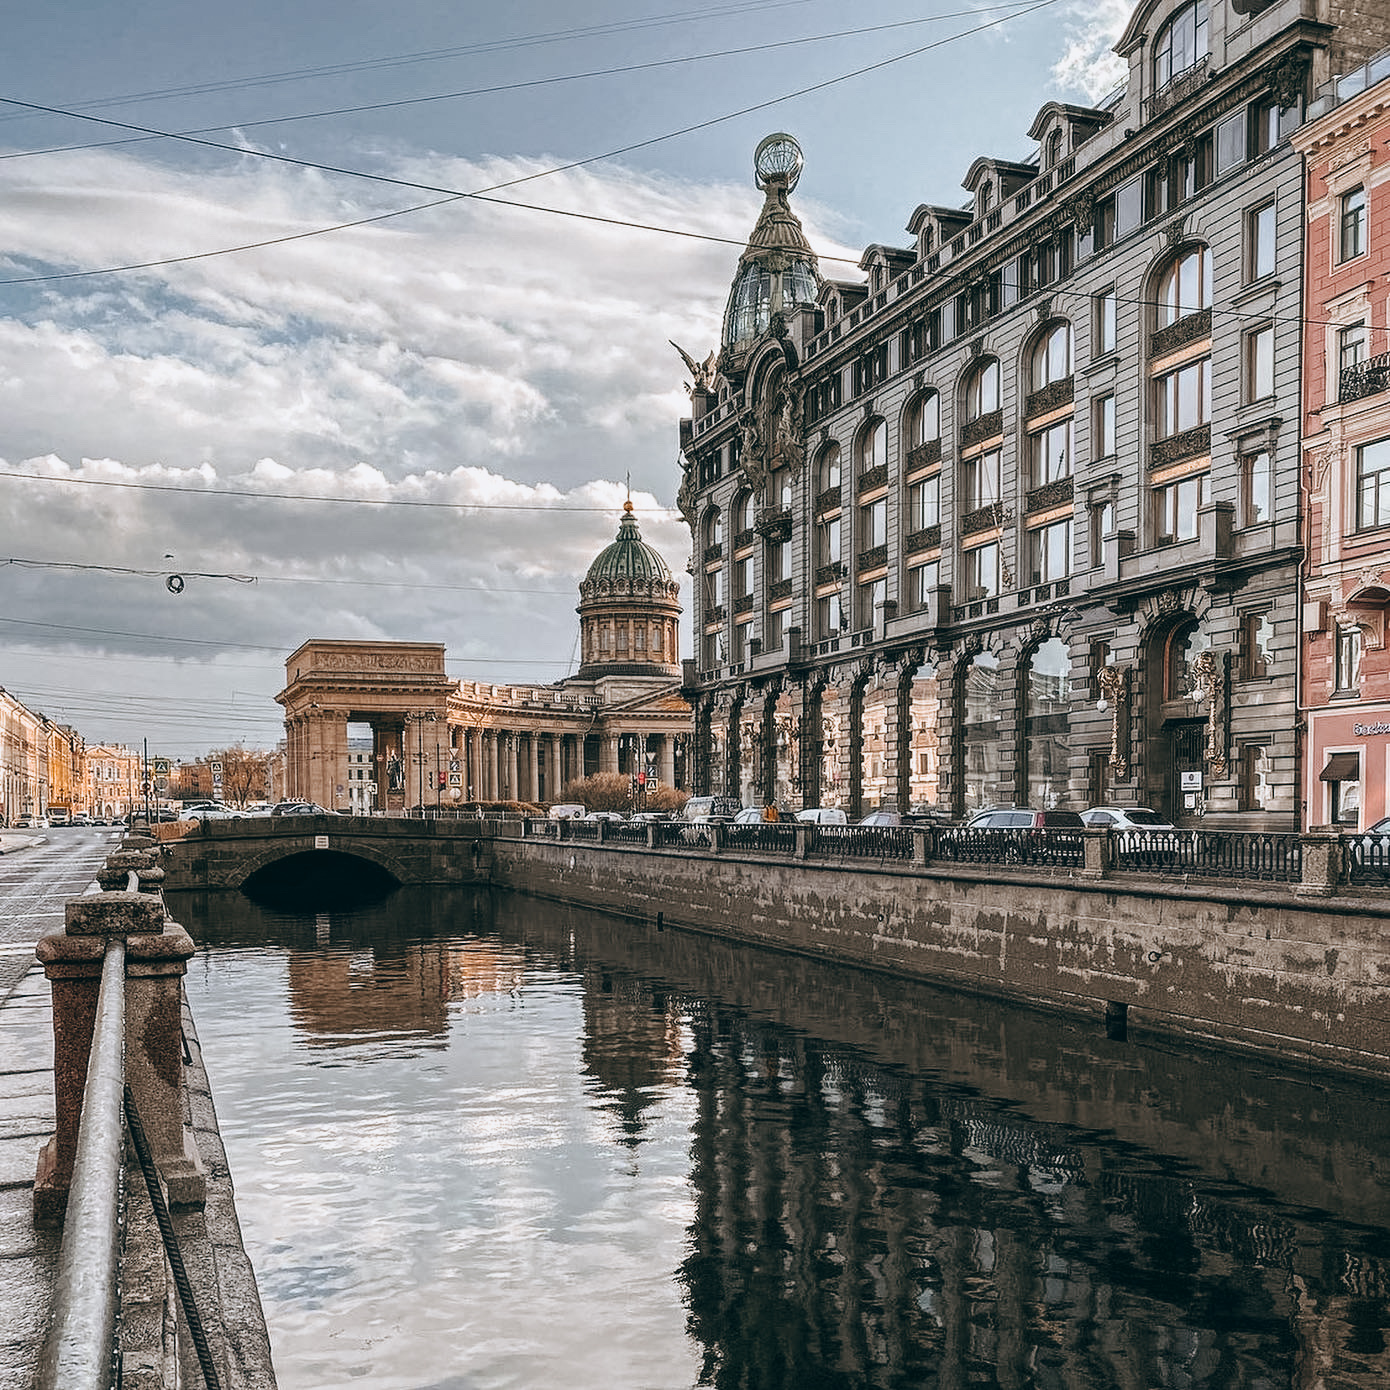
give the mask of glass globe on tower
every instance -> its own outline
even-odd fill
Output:
[[[821,283],[816,258],[789,203],[789,195],[796,185],[803,165],[802,151],[793,137],[780,131],[761,140],[754,155],[755,181],[765,196],[764,206],[740,262],[729,297],[724,323],[723,346],[736,352],[746,348],[767,332],[775,316],[816,303]]]

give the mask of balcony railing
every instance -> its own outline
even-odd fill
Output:
[[[1373,395],[1390,388],[1390,353],[1383,353],[1356,366],[1341,370],[1339,378],[1338,399],[1339,403],[1350,403]]]

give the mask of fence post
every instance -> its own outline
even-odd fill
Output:
[[[142,892],[105,892],[67,901],[65,912],[66,931],[42,938],[35,952],[51,984],[54,1040],[55,1134],[40,1154],[34,1192],[36,1219],[53,1221],[61,1217],[71,1183],[82,1097],[107,937],[126,939],[126,1077],[132,1087],[172,1204],[199,1205],[205,1198],[206,1176],[183,1120],[182,977],[195,948],[183,928],[167,920],[160,895]]]
[[[1311,827],[1302,837],[1301,878],[1294,891],[1299,896],[1332,896],[1341,884],[1343,850],[1341,832],[1334,826]]]
[[[1088,829],[1084,831],[1084,862],[1083,875],[1088,878],[1102,879],[1108,877],[1112,862],[1112,851],[1110,831],[1105,828]]]
[[[925,827],[912,827],[911,831],[912,839],[912,864],[917,867],[926,867],[931,861],[931,832]]]

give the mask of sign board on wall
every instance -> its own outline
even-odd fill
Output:
[[[1202,781],[1203,775],[1201,771],[1182,771],[1180,775],[1180,787],[1182,791],[1200,791],[1202,787]]]

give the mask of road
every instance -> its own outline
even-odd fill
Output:
[[[0,971],[0,1004],[4,1001],[34,961],[34,947],[41,936],[63,929],[65,899],[80,895],[93,883],[96,872],[124,833],[118,828],[65,827],[31,832],[6,832],[0,836]]]

